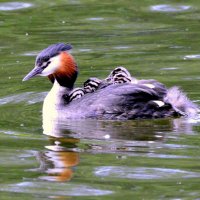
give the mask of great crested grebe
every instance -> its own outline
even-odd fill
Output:
[[[102,81],[96,78],[92,78],[84,84],[85,90],[80,89],[81,98],[71,99],[66,105],[66,96],[76,97],[75,91],[76,92],[80,90],[73,91],[73,87],[77,77],[78,71],[77,65],[73,57],[68,51],[73,48],[70,46],[72,45],[61,43],[51,45],[39,53],[36,59],[35,68],[24,77],[23,82],[35,76],[47,76],[54,85],[44,100],[43,109],[43,118],[54,119],[78,119],[85,118],[118,120],[144,118],[160,118],[187,115],[192,116],[196,114],[199,108],[187,98],[185,94],[180,91],[178,87],[175,87],[168,89],[161,83],[154,80],[137,80],[131,77],[130,73],[124,68],[119,68],[120,73],[117,73],[118,70],[114,70],[103,83],[103,84],[100,88]],[[117,80],[121,84],[115,84]],[[126,77],[126,81],[121,77]]]

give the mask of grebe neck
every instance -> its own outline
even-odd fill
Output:
[[[57,81],[57,79],[55,79],[54,82],[53,86],[47,95],[44,101],[44,105],[43,106],[47,105],[47,107],[51,107],[50,106],[54,107],[55,105],[56,109],[58,109],[63,106],[64,106],[64,100],[63,95],[66,94],[70,93],[71,89],[67,88],[69,87],[64,87],[60,85]]]
[[[43,129],[45,134],[50,134],[48,133],[56,131],[56,125],[60,118],[62,119],[61,115],[62,111],[65,106],[63,95],[69,93],[70,90],[66,87],[61,86],[57,81],[55,78],[53,86],[45,98],[43,104],[43,110],[42,114],[43,118]]]

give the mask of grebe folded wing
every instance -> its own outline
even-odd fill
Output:
[[[76,113],[72,114],[75,116],[81,116],[84,118],[111,119],[127,119],[146,118],[150,118],[167,117],[169,113],[174,116],[180,115],[175,112],[169,105],[164,103],[160,107],[155,101],[161,101],[159,96],[156,91],[143,85],[125,84],[121,84],[119,85],[110,85],[105,88],[96,91],[92,93],[85,94],[82,98],[78,99],[77,101],[71,102],[64,112],[69,112],[72,110],[76,110]],[[171,110],[168,114],[165,113],[166,109]],[[160,115],[157,114],[160,112]]]

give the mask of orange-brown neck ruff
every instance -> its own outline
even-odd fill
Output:
[[[53,82],[55,81],[52,79],[55,78],[61,86],[69,88],[73,88],[74,83],[77,77],[78,71],[76,63],[73,57],[73,56],[66,52],[61,52],[60,55],[60,65],[58,69],[57,69],[53,75],[53,77],[50,74],[49,79]]]

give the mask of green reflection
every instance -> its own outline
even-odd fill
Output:
[[[60,42],[69,42],[74,46],[73,53],[78,63],[80,71],[77,86],[81,85],[87,78],[95,76],[103,79],[115,66],[124,65],[136,78],[155,78],[168,86],[177,85],[181,86],[193,100],[199,101],[199,55],[200,33],[199,20],[200,2],[192,0],[186,2],[174,1],[167,2],[171,7],[190,6],[189,9],[173,12],[153,11],[150,6],[167,3],[154,0],[134,1],[121,1],[71,0],[45,1],[39,0],[29,1],[25,3],[31,3],[33,7],[8,11],[0,11],[0,149],[1,199],[25,199],[54,198],[68,199],[72,196],[76,196],[76,199],[134,199],[190,199],[199,199],[199,178],[180,176],[146,180],[111,175],[105,176],[95,176],[95,170],[104,167],[113,167],[110,169],[121,169],[124,175],[132,174],[139,168],[157,169],[155,168],[182,170],[188,172],[199,173],[199,122],[192,123],[185,120],[168,120],[125,122],[102,122],[95,124],[74,124],[70,123],[64,126],[69,137],[79,141],[74,146],[70,143],[62,141],[60,146],[65,148],[61,153],[45,148],[52,145],[52,141],[42,134],[41,110],[43,94],[50,89],[52,83],[41,78],[36,78],[25,84],[20,81],[33,67],[37,53],[50,44]],[[51,162],[51,170],[55,164],[47,159],[58,158],[64,161],[71,158],[78,158],[74,164],[66,167],[67,171],[74,174],[63,182],[53,182],[38,178],[49,175],[46,171],[39,170],[41,163],[37,155],[45,155],[49,152],[53,153],[44,161]],[[34,92],[30,96],[26,96],[27,92]],[[90,196],[83,196],[90,190]],[[87,137],[83,134],[88,133]]]

